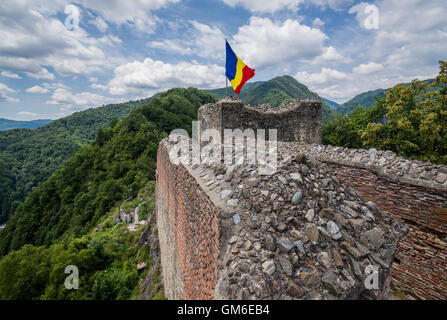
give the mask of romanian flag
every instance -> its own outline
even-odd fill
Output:
[[[250,68],[235,54],[230,46],[226,40],[226,74],[227,78],[231,81],[232,86],[237,95],[239,94],[241,89],[249,79],[255,75],[255,70]]]

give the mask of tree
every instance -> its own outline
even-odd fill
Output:
[[[386,109],[386,123],[370,123],[360,132],[364,147],[373,147],[384,150],[391,150],[405,157],[418,159],[447,165],[447,62],[440,61],[440,72],[434,82],[430,83],[414,80],[409,86],[399,85],[387,91],[382,103]]]

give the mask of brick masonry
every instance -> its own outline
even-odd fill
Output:
[[[399,246],[393,266],[392,280],[394,285],[412,294],[421,299],[447,299],[447,221],[442,220],[434,217],[435,207],[447,208],[447,197],[445,192],[412,185],[398,183],[379,177],[375,174],[365,169],[357,168],[335,164],[328,164],[341,180],[360,191],[365,199],[375,202],[381,209],[394,218],[409,225],[411,230]]]
[[[165,295],[170,299],[212,299],[214,295],[214,288],[217,281],[219,246],[219,212],[194,178],[182,164],[177,166],[170,162],[168,152],[161,143],[157,158],[157,220],[162,260],[162,271],[165,290]]]

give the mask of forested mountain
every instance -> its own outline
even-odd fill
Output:
[[[328,99],[321,97],[322,100],[331,108],[335,110],[338,110],[338,107],[341,106],[337,103]]]
[[[191,121],[197,119],[197,110],[201,105],[216,101],[209,93],[192,88],[188,89],[174,89],[160,95],[151,102],[136,109],[130,115],[106,128],[100,129],[94,142],[75,154],[45,182],[34,189],[17,209],[0,235],[0,256],[4,255],[11,250],[16,250],[26,244],[41,245],[48,246],[61,239],[69,239],[81,236],[91,230],[107,212],[125,197],[136,194],[148,181],[153,180],[158,142],[173,129],[184,128],[191,131]]]
[[[0,224],[7,221],[17,207],[31,191],[36,186],[49,178],[52,173],[77,151],[92,141],[95,137],[97,130],[107,126],[111,121],[115,121],[127,115],[138,106],[147,103],[151,99],[145,99],[138,101],[132,101],[120,104],[114,104],[75,113],[67,117],[52,122],[42,127],[33,130],[27,129],[15,129],[0,132]]]
[[[51,122],[53,120],[45,119],[38,120],[24,121],[19,121],[1,118],[0,119],[0,131],[7,130],[23,128],[26,129],[34,129],[45,125]]]
[[[376,90],[370,91],[362,93],[356,96],[350,100],[344,103],[339,106],[338,111],[343,114],[346,114],[352,111],[359,105],[365,106],[366,108],[370,107],[374,104],[376,100],[385,97],[385,89],[378,89]]]
[[[318,100],[323,102],[322,109],[322,119],[324,124],[337,113],[329,107],[325,100],[292,77],[287,75],[285,76],[277,77],[268,81],[264,81],[249,83],[246,84],[238,97],[242,100],[252,105],[269,104],[274,107],[278,107],[290,100],[296,98],[307,99],[305,98]],[[219,99],[225,96],[225,88],[207,91]],[[229,95],[236,95],[229,85],[228,91]]]
[[[264,82],[262,81],[259,81],[255,82],[247,82],[244,86],[239,95],[236,94],[233,89],[230,82],[228,82],[228,95],[231,96],[236,96],[242,99],[247,96],[248,92],[249,93],[258,86]],[[205,90],[207,91],[213,95],[218,100],[219,100],[226,96],[226,88],[218,88],[220,89]]]

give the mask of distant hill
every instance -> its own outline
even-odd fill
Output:
[[[335,103],[321,97],[317,94],[311,91],[304,85],[298,82],[297,80],[290,76],[286,75],[287,76],[282,76],[266,81],[247,83],[241,91],[241,95],[236,95],[229,85],[228,92],[230,96],[237,96],[242,100],[252,105],[269,104],[273,107],[278,107],[292,99],[297,98],[306,99],[315,99],[323,102],[322,115],[322,119],[323,123],[326,123],[328,119],[336,113],[334,110],[329,107],[327,101],[335,105]],[[221,89],[208,90],[208,92],[214,95],[218,99],[219,99],[225,96],[225,88],[219,88]]]
[[[352,111],[359,105],[364,106],[368,108],[374,105],[376,99],[380,99],[385,97],[385,92],[389,89],[375,89],[377,90],[370,91],[363,93],[359,94],[350,100],[340,105],[337,110],[342,114],[346,114]],[[435,80],[433,79],[426,79],[422,82],[431,83]],[[404,83],[404,85],[409,85],[409,83]]]
[[[339,106],[338,111],[343,114],[346,114],[355,109],[358,105],[362,105],[366,107],[370,107],[375,103],[376,99],[379,99],[385,97],[385,93],[386,89],[379,89],[375,90],[362,93],[356,96],[350,100],[344,103]]]
[[[338,110],[338,108],[340,104],[337,103],[328,99],[321,97],[324,102],[331,108],[335,110]]]
[[[128,114],[137,107],[148,103],[152,98],[136,101],[132,101],[120,104],[112,104],[75,113],[67,117],[53,121],[47,125],[34,129],[19,129],[0,131],[0,224],[7,221],[17,207],[32,190],[36,186],[49,178],[54,171],[58,168],[77,151],[95,139],[98,129],[106,127],[113,121],[120,119]]]
[[[0,131],[7,130],[22,128],[30,129],[34,129],[45,125],[51,122],[53,120],[47,119],[36,120],[28,121],[19,121],[1,118],[0,119]]]

